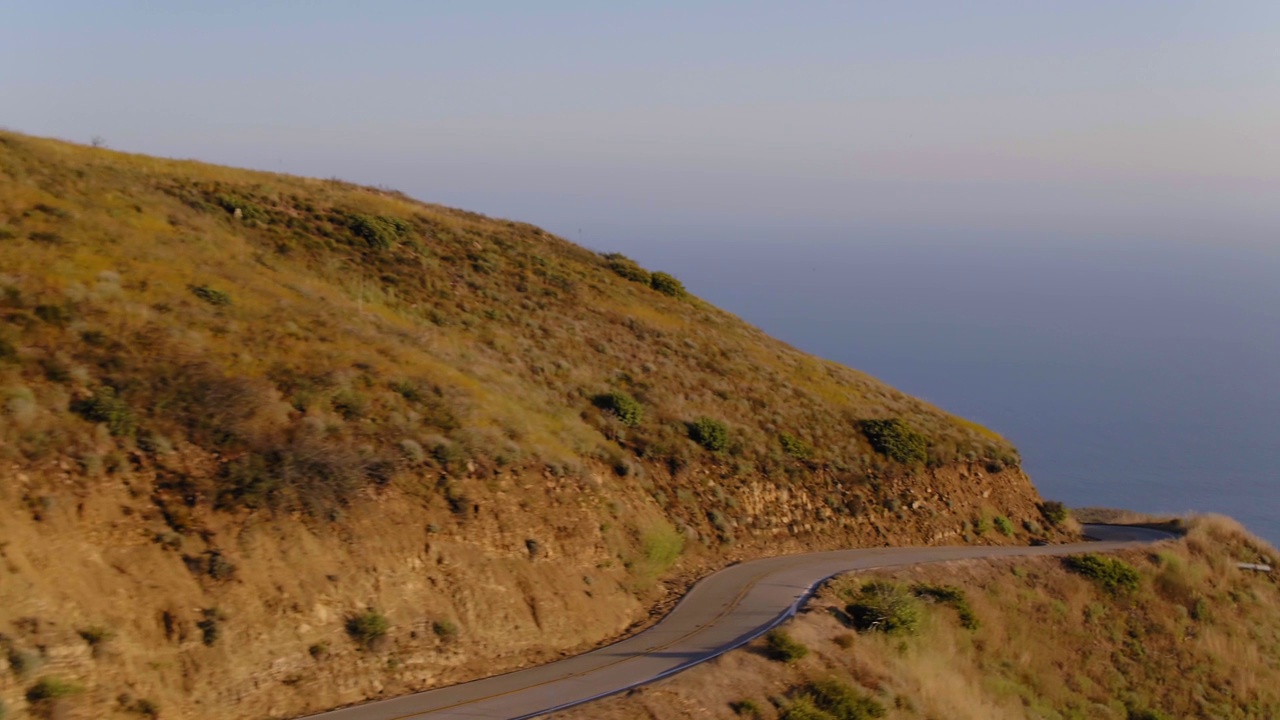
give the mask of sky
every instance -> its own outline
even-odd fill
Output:
[[[1280,456],[1280,290],[1280,3],[1275,0],[949,0],[734,2],[330,0],[188,2],[0,0],[0,128],[85,142],[97,137],[115,149],[344,180],[398,189],[420,199],[532,223],[599,251],[623,251],[652,268],[673,271],[696,293],[797,347],[861,369],[1011,437],[1047,498],[1141,509],[1226,511],[1280,543],[1280,515],[1272,502]]]
[[[99,136],[112,148],[390,186],[419,198],[534,223],[598,249],[629,249],[640,256],[665,243],[850,243],[876,238],[892,241],[1023,243],[1048,231],[1087,244],[1132,237],[1274,245],[1280,212],[1280,3],[1147,1],[804,2],[573,2],[294,1],[209,3],[0,0],[0,127],[83,142]]]

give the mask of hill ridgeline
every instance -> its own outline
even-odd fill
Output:
[[[573,245],[535,227],[418,202],[398,193],[348,184],[131,155],[0,132],[0,651],[0,698],[11,710],[57,703],[74,717],[159,711],[167,718],[281,717],[487,675],[598,645],[643,624],[694,577],[736,559],[810,549],[897,544],[1021,542],[1061,534],[1003,438],[845,367],[803,354],[688,293],[675,276]]]

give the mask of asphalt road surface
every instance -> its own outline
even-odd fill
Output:
[[[637,635],[593,651],[537,667],[429,691],[359,705],[311,716],[311,720],[506,720],[530,718],[597,699],[663,678],[747,643],[792,616],[820,583],[833,576],[857,570],[965,559],[1052,555],[1107,551],[1174,538],[1173,534],[1151,529],[1127,526],[1085,525],[1085,534],[1095,542],[1029,547],[927,547],[855,549],[764,558],[731,566],[700,580],[662,621]]]

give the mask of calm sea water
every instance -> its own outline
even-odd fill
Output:
[[[1020,447],[1025,467],[1044,495],[1075,506],[1098,505],[1157,512],[1212,511],[1230,514],[1273,543],[1280,544],[1280,250],[1153,242],[1101,243],[1042,242],[1032,246],[964,243],[955,245],[843,240],[838,242],[654,244],[637,241],[622,249],[651,266],[674,270],[696,293],[803,350],[864,370],[903,390],[998,430]]]

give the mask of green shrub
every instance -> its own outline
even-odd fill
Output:
[[[1039,505],[1039,509],[1042,515],[1049,524],[1053,526],[1058,526],[1066,522],[1069,516],[1069,512],[1064,503],[1057,501],[1045,501]]]
[[[197,628],[201,630],[203,644],[211,647],[216,643],[221,634],[221,623],[226,620],[226,615],[217,607],[207,608],[202,610],[202,619],[197,622]]]
[[[26,695],[27,700],[35,705],[67,697],[81,692],[81,688],[77,685],[67,682],[55,677],[44,677],[28,688]]]
[[[928,444],[925,437],[913,430],[900,419],[882,419],[880,420],[864,420],[859,423],[861,431],[875,451],[895,461],[905,464],[917,464],[926,461]]]
[[[746,699],[730,703],[730,708],[736,715],[747,718],[758,719],[762,717],[762,712],[759,706],[751,699]]]
[[[852,620],[855,627],[861,631],[876,631],[890,634],[913,633],[918,626],[920,619],[920,605],[916,597],[904,587],[888,582],[877,581],[865,584],[851,603],[847,605],[846,612]]]
[[[788,455],[798,460],[804,460],[810,458],[812,454],[812,450],[808,445],[798,438],[788,433],[782,433],[778,438],[784,452]]]
[[[388,619],[377,610],[370,609],[362,613],[350,617],[346,624],[346,631],[363,649],[371,649],[373,645],[386,636],[390,626]]]
[[[399,442],[398,446],[404,458],[408,461],[414,463],[418,463],[423,462],[426,458],[426,452],[420,443],[412,439],[404,439]]]
[[[596,396],[593,400],[594,404],[601,409],[611,413],[623,424],[629,427],[635,427],[640,423],[643,417],[643,406],[636,400],[625,392],[619,391],[614,391],[609,393]]]
[[[348,227],[355,236],[363,240],[373,250],[385,250],[391,248],[399,239],[408,235],[412,231],[412,227],[406,222],[397,218],[386,216],[375,216],[356,214],[348,216]]]
[[[666,295],[677,298],[684,298],[687,292],[683,285],[678,279],[671,275],[664,272],[653,272],[650,276],[650,286],[655,290]]]
[[[811,697],[802,695],[788,704],[779,716],[779,720],[836,720],[833,715],[817,707],[815,700]]]
[[[73,402],[72,409],[90,422],[104,423],[112,436],[132,436],[136,431],[136,418],[129,404],[117,395],[115,389],[109,386],[102,386],[89,398]]]
[[[160,712],[158,704],[151,700],[146,698],[139,698],[128,707],[128,710],[133,713],[148,718],[160,718]]]
[[[728,431],[726,426],[723,422],[707,417],[702,417],[688,424],[688,434],[691,439],[708,450],[715,452],[723,451],[728,445]]]
[[[1163,712],[1152,709],[1139,709],[1131,707],[1127,712],[1127,720],[1173,720],[1172,717]]]
[[[112,639],[114,633],[108,628],[97,626],[93,626],[79,629],[78,634],[90,647],[95,649]]]
[[[18,352],[16,347],[10,342],[3,337],[0,337],[0,362],[8,362],[17,361],[18,357]]]
[[[190,291],[200,299],[214,306],[227,306],[231,304],[231,298],[228,293],[214,289],[206,285],[189,285]]]
[[[459,631],[457,624],[450,620],[446,619],[442,619],[433,622],[432,627],[433,633],[442,640],[447,641],[451,641],[457,638]]]
[[[991,529],[991,519],[985,514],[976,519],[973,525],[974,532],[979,535],[983,535]]]
[[[1137,570],[1120,559],[1093,554],[1066,557],[1063,561],[1069,569],[1092,580],[1109,593],[1116,596],[1131,594],[1139,588],[1140,576]]]
[[[860,720],[883,717],[886,713],[885,708],[873,699],[862,694],[849,684],[831,678],[810,683],[807,687],[805,694],[812,698],[816,706],[838,720]]]
[[[628,280],[646,285],[651,285],[651,274],[633,260],[619,253],[612,253],[605,256],[609,268],[618,275]]]
[[[1000,533],[1008,537],[1012,537],[1014,534],[1014,527],[1011,521],[1006,516],[996,516],[993,521],[996,528]]]
[[[948,605],[956,611],[963,628],[970,630],[975,630],[979,628],[979,622],[967,600],[963,590],[952,586],[937,586],[921,584],[912,586],[912,592],[918,596],[930,599],[936,602]]]
[[[810,652],[807,647],[794,639],[786,632],[779,629],[773,629],[766,636],[766,654],[773,660],[790,663],[804,658]]]
[[[49,324],[59,326],[64,326],[72,320],[72,314],[70,310],[67,306],[59,305],[38,305],[34,310],[35,315],[43,321]]]
[[[1200,622],[1204,622],[1212,620],[1213,616],[1210,603],[1203,597],[1196,598],[1189,611],[1190,619]]]

